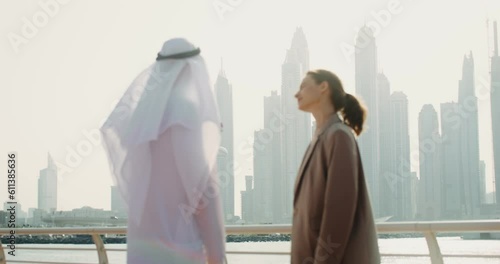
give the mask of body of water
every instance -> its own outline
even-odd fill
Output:
[[[18,246],[15,257],[7,255],[7,261],[12,260],[59,262],[98,263],[97,254],[94,245],[48,245],[36,244],[32,245],[25,244]],[[443,237],[438,239],[443,254],[459,254],[464,255],[468,254],[479,255],[500,255],[500,240],[463,240],[459,237]],[[398,239],[392,238],[390,239],[379,239],[380,250],[382,254],[428,254],[426,242],[424,238],[404,238]],[[289,252],[290,248],[290,242],[246,242],[242,243],[227,243],[227,251],[270,251]],[[290,263],[290,257],[287,255],[283,256],[277,255],[250,255],[230,254],[228,257],[228,264],[279,264]],[[383,257],[382,263],[387,264],[419,264],[430,263],[429,257]],[[443,260],[446,263],[458,264],[481,263],[491,264],[490,263],[500,264],[500,258],[476,258],[450,257]],[[108,260],[112,263],[121,264],[126,262],[126,253],[123,251],[108,251]],[[67,250],[41,250],[21,249],[26,246],[33,247],[50,247],[54,246],[67,249],[76,248],[84,248],[93,249],[93,251]],[[107,244],[106,249],[126,249],[126,244]]]

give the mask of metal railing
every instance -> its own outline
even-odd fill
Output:
[[[423,234],[426,240],[429,251],[429,255],[423,254],[382,254],[382,256],[399,257],[430,257],[432,264],[443,264],[443,257],[461,257],[500,258],[500,255],[445,255],[441,254],[439,244],[436,238],[436,233],[496,232],[500,232],[500,220],[478,220],[476,221],[457,221],[423,222],[386,222],[377,224],[377,230],[379,234],[398,233],[419,233]],[[99,264],[108,264],[107,251],[126,251],[126,249],[106,249],[100,235],[109,234],[126,234],[126,227],[96,227],[94,228],[25,228],[15,229],[15,235],[91,235],[97,252]],[[291,230],[291,225],[235,225],[233,226],[226,226],[226,234],[232,234],[290,234]],[[37,247],[20,247],[16,244],[16,249],[41,250],[93,250],[95,249],[83,248]],[[228,254],[290,255],[290,252],[274,252],[242,251],[227,251]],[[55,262],[9,260],[9,263],[59,263]],[[4,250],[0,251],[0,264],[6,264],[6,259]],[[5,235],[9,236],[11,229],[4,228],[0,230],[0,235]],[[1,249],[8,249],[8,248],[0,243]]]

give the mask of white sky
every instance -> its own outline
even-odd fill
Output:
[[[45,168],[49,150],[57,162],[65,164],[70,151],[87,140],[82,131],[93,131],[97,129],[131,81],[140,71],[152,62],[164,41],[172,37],[187,37],[200,46],[214,82],[220,67],[220,58],[224,57],[224,68],[234,90],[235,150],[252,137],[253,131],[263,127],[263,97],[281,88],[281,67],[297,26],[302,26],[309,43],[311,68],[326,68],[339,74],[349,92],[354,92],[354,64],[344,56],[340,47],[342,43],[353,44],[357,29],[365,23],[376,21],[370,13],[387,10],[388,0],[345,0],[341,1],[309,0],[288,1],[238,0],[95,1],[73,0],[66,4],[58,4],[60,9],[41,26],[35,36],[26,36],[27,43],[19,45],[17,54],[8,37],[16,34],[22,37],[23,18],[30,20],[44,10],[36,1],[13,1],[1,0],[0,5],[0,126],[0,168],[5,172],[7,151],[16,151],[19,157],[18,198],[24,209],[37,206],[37,180],[40,170]],[[407,93],[410,105],[410,134],[413,152],[418,153],[417,135],[418,114],[423,104],[430,103],[439,111],[439,103],[457,99],[463,56],[472,49],[474,55],[477,79],[488,77],[488,60],[486,18],[500,21],[500,2],[491,0],[412,0],[393,0],[399,3],[401,12],[394,14],[377,36],[379,64],[389,79],[392,91],[399,90]],[[58,209],[67,210],[86,205],[109,210],[111,179],[105,155],[100,145],[91,144],[92,149],[71,172],[62,175],[59,182]],[[488,182],[492,180],[491,125],[489,94],[483,93],[479,101],[481,158],[486,161]],[[252,158],[236,153],[236,160],[243,165],[244,174],[235,176],[236,215],[240,213],[240,192],[244,187],[244,175],[251,174]],[[234,4],[233,10],[227,11],[222,20],[212,5],[217,2]],[[6,175],[4,180],[0,180],[0,201],[7,200]]]

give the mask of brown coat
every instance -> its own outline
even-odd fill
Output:
[[[291,264],[380,264],[380,257],[376,230],[358,148],[352,129],[343,123],[335,113],[313,139],[308,148],[299,171],[295,186],[294,207],[292,233],[292,241]]]

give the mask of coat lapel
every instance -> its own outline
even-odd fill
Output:
[[[295,206],[295,202],[297,197],[300,190],[300,186],[302,182],[304,174],[304,171],[308,164],[310,160],[318,141],[319,136],[329,127],[333,124],[341,121],[337,114],[334,114],[327,122],[324,126],[317,134],[317,136],[314,136],[313,140],[310,144],[306,152],[303,160],[298,172],[294,190],[294,199],[293,203]]]
[[[312,142],[311,142],[306,152],[298,173],[298,178],[296,181],[294,193],[294,205],[295,203],[296,197],[298,193],[299,187],[302,181],[304,170],[307,166],[314,150],[317,144],[318,139],[316,139]]]

